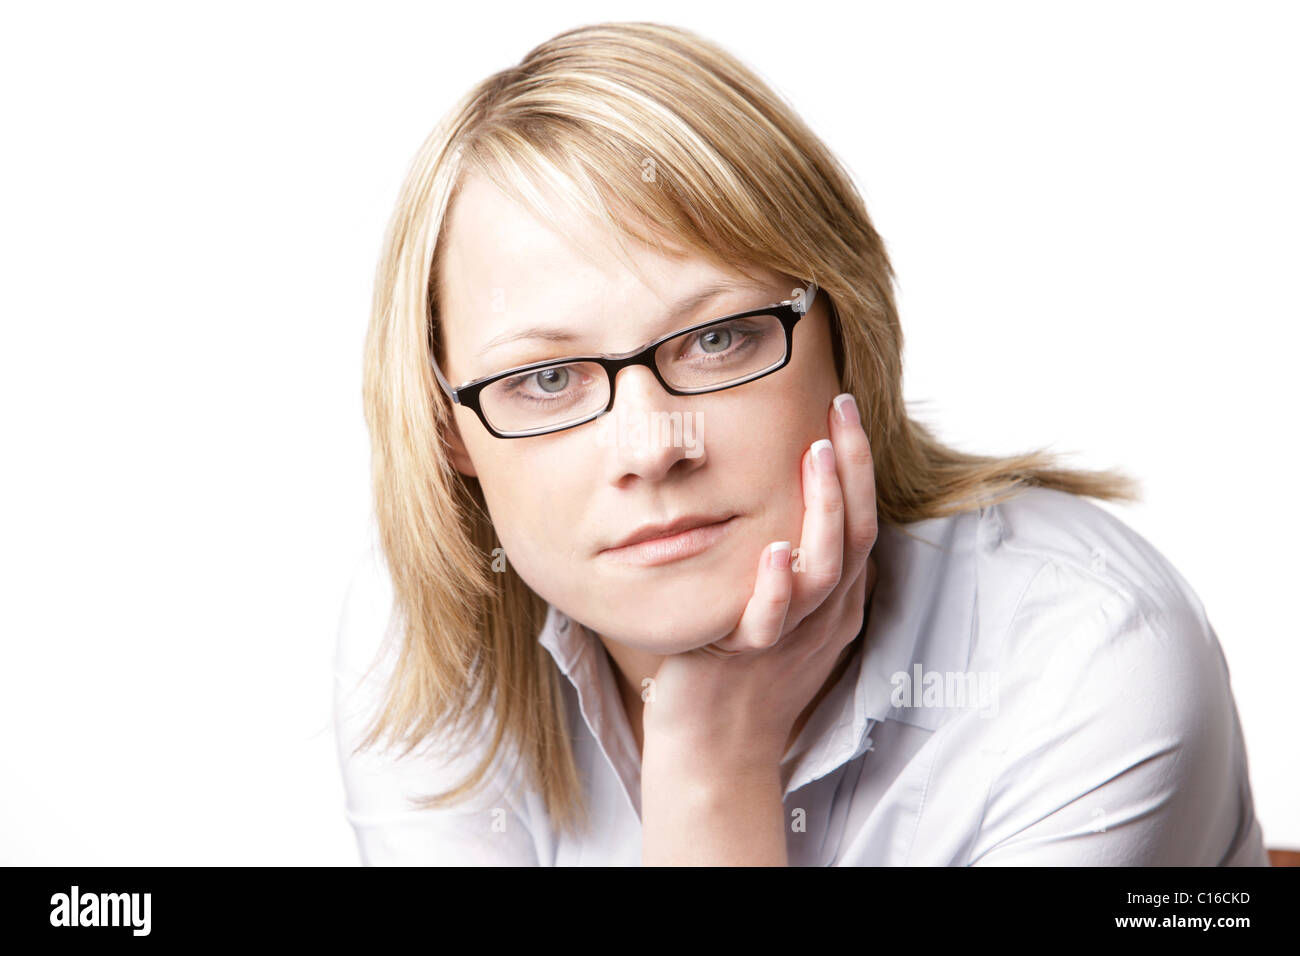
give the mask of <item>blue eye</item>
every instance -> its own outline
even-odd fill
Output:
[[[748,353],[760,344],[770,330],[765,327],[745,322],[735,322],[727,325],[707,328],[687,338],[688,345],[699,343],[702,350],[699,356],[690,356],[683,353],[675,357],[674,361],[697,361],[701,357],[705,359],[705,364],[724,362]]]
[[[564,368],[544,369],[534,375],[544,391],[552,393],[562,391],[568,382],[569,374],[568,370]],[[554,388],[550,387],[555,384]]]
[[[709,351],[716,351],[720,352],[725,351],[730,344],[732,335],[730,329],[714,329],[708,330],[700,335],[700,344]],[[720,339],[720,346],[716,349],[709,349],[705,342],[711,338],[716,340]]]
[[[586,394],[589,386],[604,374],[598,367],[585,373],[579,365],[569,366],[553,366],[517,376],[498,383],[497,387],[502,395],[512,403],[534,405],[559,405]],[[550,398],[537,397],[540,394],[554,396]]]

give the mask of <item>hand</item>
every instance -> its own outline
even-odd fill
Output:
[[[654,678],[654,698],[645,705],[643,719],[647,755],[661,749],[699,761],[701,767],[720,769],[776,768],[784,756],[793,725],[830,676],[842,652],[860,632],[876,569],[871,553],[878,531],[873,465],[868,439],[851,400],[841,400],[850,421],[843,422],[833,402],[828,415],[834,461],[825,471],[812,458],[817,442],[803,456],[804,517],[798,571],[792,570],[789,548],[774,551],[770,545],[760,559],[756,587],[736,629],[723,639],[706,646],[666,657]]]

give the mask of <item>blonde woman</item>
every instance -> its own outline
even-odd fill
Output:
[[[885,248],[846,172],[783,101],[726,51],[682,28],[613,22],[564,32],[473,89],[441,122],[416,155],[388,229],[366,342],[364,400],[372,447],[376,536],[347,597],[337,657],[337,731],[349,815],[365,863],[517,865],[1266,864],[1227,667],[1199,600],[1173,567],[1135,532],[1087,499],[1135,499],[1128,477],[1063,469],[1042,451],[1008,459],[964,454],[941,444],[904,409],[901,328]]]

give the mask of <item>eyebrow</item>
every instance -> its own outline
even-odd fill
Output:
[[[744,280],[725,280],[711,284],[680,300],[669,309],[668,316],[675,319],[698,308],[705,303],[725,293],[737,291],[751,291],[771,295],[770,288],[760,282]],[[477,354],[481,357],[497,347],[512,342],[529,339],[555,343],[566,343],[580,341],[585,333],[559,327],[534,326],[505,333],[490,340]]]

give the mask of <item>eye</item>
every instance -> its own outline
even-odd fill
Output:
[[[723,359],[750,349],[765,337],[767,330],[758,323],[750,321],[737,322],[705,329],[684,337],[682,348],[674,359],[678,361],[706,358]],[[697,345],[700,351],[695,351]]]
[[[536,373],[536,378],[543,391],[552,393],[562,391],[568,383],[569,377],[569,372],[567,368],[551,368]]]
[[[550,366],[502,380],[492,386],[487,393],[515,402],[532,404],[564,402],[589,393],[601,380],[603,374],[599,367],[586,362],[567,365]]]
[[[723,352],[730,346],[732,337],[730,329],[724,328],[705,330],[699,337],[701,348],[708,352]]]

